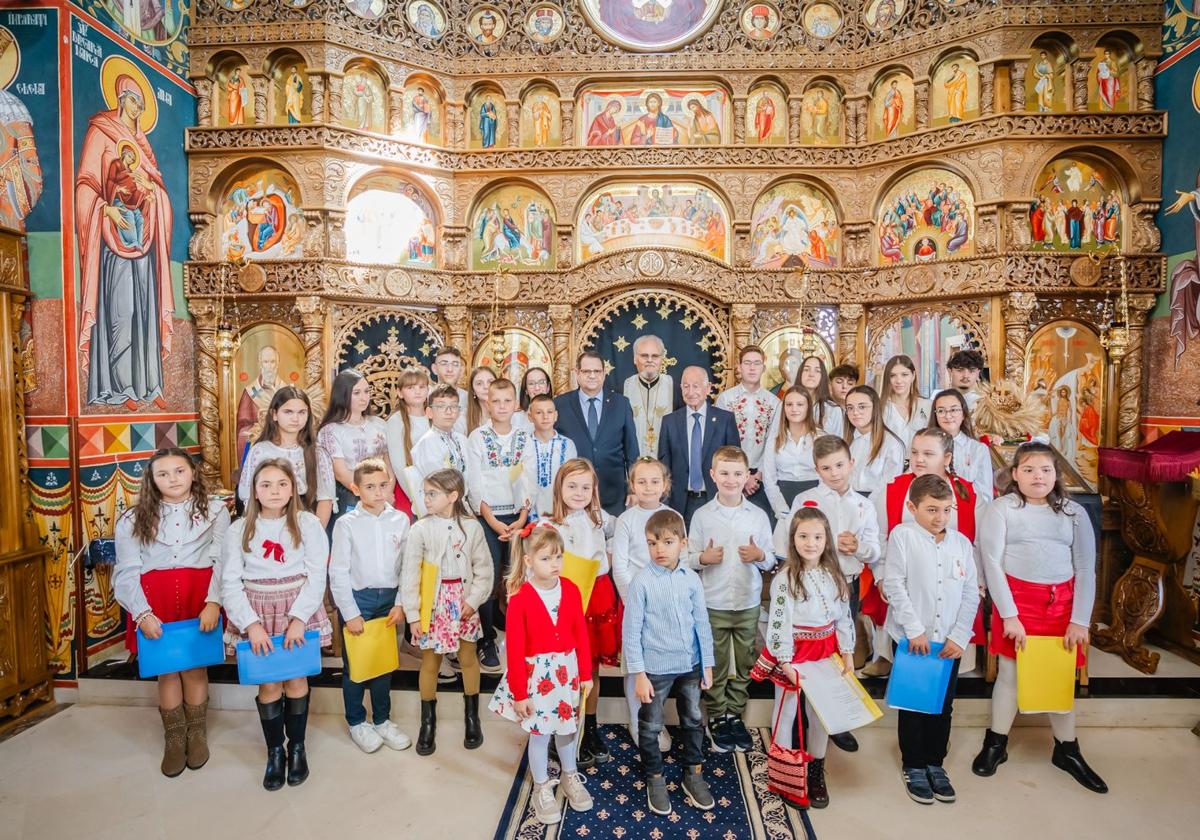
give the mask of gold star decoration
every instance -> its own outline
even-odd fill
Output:
[[[604,363],[605,371],[606,375],[611,375],[615,368],[613,364],[606,360]]]
[[[428,356],[431,352],[432,349],[430,344],[427,341],[420,346],[419,351],[422,355]]]
[[[647,323],[647,320],[639,313],[632,321],[633,324],[639,331],[643,329]]]
[[[692,314],[688,314],[680,320],[681,323],[685,328],[690,330],[697,320],[696,316]]]
[[[613,343],[619,352],[623,353],[631,344],[626,340],[624,336],[618,336],[616,340]]]
[[[704,351],[708,350],[712,343],[711,338],[707,335],[703,335],[696,343],[697,347]]]
[[[671,304],[665,302],[656,310],[661,319],[666,320],[669,316],[672,308]]]
[[[366,352],[369,348],[365,342],[360,339],[355,346],[356,351],[361,354]]]
[[[666,356],[663,361],[664,367],[664,371],[669,369],[674,366],[677,362],[677,357],[672,357]]]

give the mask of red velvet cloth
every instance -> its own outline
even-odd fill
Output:
[[[1200,465],[1200,432],[1176,430],[1169,433],[1147,445],[1134,450],[1111,448],[1099,448],[1099,472],[1106,477],[1133,480],[1145,483],[1178,482],[1188,480],[1188,475]]]

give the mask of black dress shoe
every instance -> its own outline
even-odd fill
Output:
[[[810,763],[808,769],[808,792],[811,807],[819,809],[827,807],[829,803],[829,799],[824,770],[824,759],[814,759]]]
[[[854,735],[850,732],[842,732],[844,733],[832,734],[829,737],[831,742],[837,747],[843,751],[852,753],[858,751],[859,745]]]
[[[1080,784],[1091,791],[1104,794],[1108,792],[1108,786],[1089,766],[1081,755],[1077,740],[1066,742],[1061,742],[1055,739],[1055,745],[1052,757],[1052,764],[1068,773]]]
[[[286,772],[286,755],[284,746],[268,748],[267,762],[262,784],[267,791],[274,791],[281,789],[284,785]]]
[[[979,776],[987,777],[994,775],[998,766],[1007,760],[1006,748],[1008,740],[1008,735],[1000,735],[988,729],[985,734],[983,747],[974,760],[972,766],[973,773]]]
[[[310,776],[306,758],[304,743],[291,741],[287,746],[287,783],[290,787],[302,784]]]

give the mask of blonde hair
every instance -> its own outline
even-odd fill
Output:
[[[564,482],[568,477],[582,473],[588,473],[592,479],[592,498],[585,510],[594,526],[600,527],[603,522],[598,487],[598,477],[592,464],[587,458],[576,458],[568,461],[561,466],[555,477],[553,488],[553,507],[551,519],[558,524],[563,524],[569,514],[562,496]]]
[[[512,560],[505,584],[507,594],[511,598],[519,591],[527,579],[525,557],[532,557],[548,549],[553,553],[563,554],[564,544],[561,536],[555,527],[547,525],[537,525],[532,528],[527,536],[523,536],[514,541]]]
[[[285,527],[295,546],[302,545],[302,537],[299,524],[298,511],[300,507],[300,501],[296,491],[296,479],[291,463],[283,458],[266,459],[258,465],[253,474],[250,493],[245,512],[241,548],[244,553],[250,551],[250,544],[255,535],[256,524],[261,513],[261,508],[255,488],[259,475],[268,468],[274,468],[284,473],[291,483],[291,497],[284,508]]]

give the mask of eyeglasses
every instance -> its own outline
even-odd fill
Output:
[[[430,488],[424,488],[423,491],[423,496],[426,498],[433,498],[444,494],[441,490]]]
[[[935,409],[934,414],[941,417],[958,415],[963,413],[961,406],[952,408],[941,408]]]
[[[433,411],[451,412],[459,410],[460,406],[457,402],[452,403],[434,404],[429,408]]]

